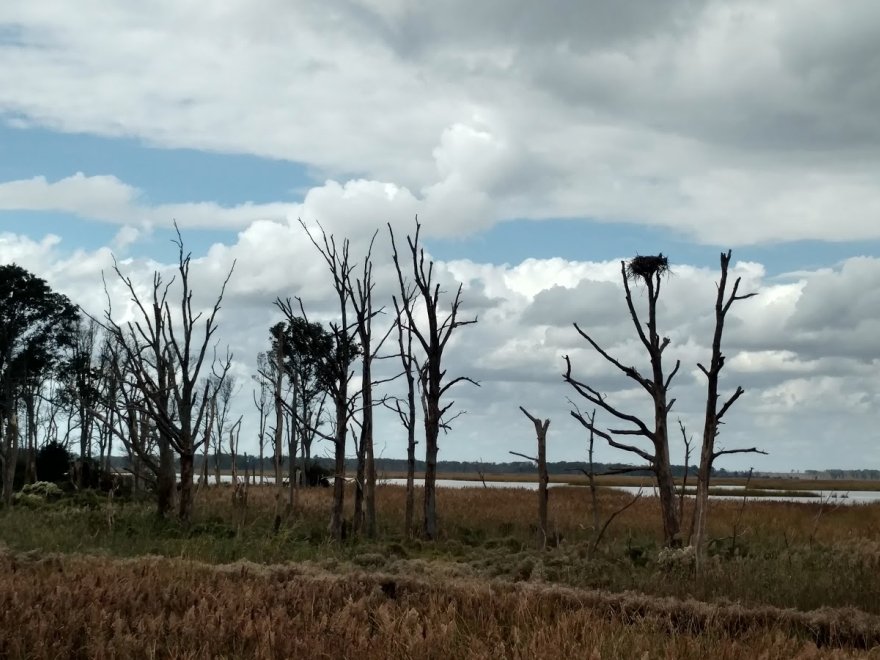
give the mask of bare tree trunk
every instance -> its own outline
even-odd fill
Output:
[[[345,445],[347,433],[346,426],[348,419],[347,396],[345,400],[336,402],[336,428],[333,501],[331,513],[330,530],[331,537],[338,542],[344,539],[344,509],[345,469]]]
[[[230,430],[229,435],[229,443],[231,458],[231,467],[232,483],[234,484],[238,483],[238,471],[237,467],[238,449],[242,417],[240,417]]]
[[[218,437],[217,442],[215,446],[214,457],[214,469],[215,485],[221,485],[221,479],[220,450],[222,441],[222,437]]]
[[[538,492],[538,544],[541,549],[546,549],[548,537],[548,491],[549,477],[546,460],[546,437],[551,419],[541,420],[531,415],[524,407],[520,406],[520,410],[533,422],[536,434],[538,451],[537,456],[533,458],[517,452],[509,452],[515,455],[524,457],[536,463],[539,477]]]
[[[200,482],[205,486],[208,486],[209,452],[214,423],[214,416],[216,409],[213,397],[208,404],[205,418],[204,437],[201,472]]]
[[[292,515],[296,499],[296,457],[298,452],[297,441],[297,425],[295,415],[291,413],[288,428],[288,491],[287,514]],[[295,377],[294,376],[293,398],[293,404],[290,409],[295,411],[297,385]]]
[[[140,472],[139,457],[140,453],[136,448],[140,446],[141,440],[139,430],[138,417],[134,406],[128,405],[126,412],[126,417],[125,421],[128,429],[128,441],[124,446],[128,457],[129,465],[132,475],[132,491],[134,496],[140,492]]]
[[[726,314],[734,302],[754,297],[754,293],[739,295],[738,291],[741,280],[737,278],[732,288],[730,296],[726,298],[726,289],[729,264],[732,252],[720,254],[721,277],[718,284],[715,308],[716,323],[713,338],[710,366],[707,370],[701,363],[697,365],[707,378],[707,399],[695,505],[692,543],[696,550],[696,570],[699,575],[702,571],[705,561],[710,479],[714,461],[720,455],[734,453],[764,453],[755,448],[715,451],[715,441],[719,432],[719,425],[724,415],[745,391],[739,386],[719,409],[718,404],[718,389],[720,373],[724,365],[724,357],[721,351],[721,345]]]
[[[237,450],[234,443],[235,443],[234,429],[229,431],[229,438],[231,461],[231,475],[232,483],[234,484],[238,483],[238,474],[236,462],[237,460]]]
[[[209,451],[210,443],[208,435],[203,446],[201,473],[200,482],[206,486],[208,485],[209,475]]]
[[[274,439],[274,464],[276,497],[275,502],[274,529],[277,533],[280,528],[282,519],[281,514],[284,489],[282,475],[282,461],[284,416],[282,392],[283,376],[283,334],[277,341],[274,359],[275,378],[274,387],[275,420]]]
[[[268,363],[265,353],[260,353],[258,357],[258,374],[253,377],[259,385],[260,391],[259,399],[255,390],[252,394],[254,403],[259,415],[258,438],[258,450],[259,482],[261,486],[264,482],[264,457],[266,434],[266,425],[268,413],[267,408],[268,397],[267,368]],[[256,477],[255,470],[251,470],[251,476],[256,484]]]
[[[424,516],[423,533],[427,540],[436,540],[438,531],[436,508],[436,485],[438,446],[439,425],[436,420],[439,413],[436,405],[432,406],[429,401],[429,410],[425,420],[426,442],[426,459],[424,505],[423,512]]]
[[[334,489],[329,530],[332,538],[339,543],[344,537],[345,449],[348,423],[351,418],[353,406],[348,392],[351,375],[351,366],[357,355],[358,349],[349,319],[351,300],[351,273],[353,269],[349,255],[350,242],[346,239],[342,241],[341,249],[336,243],[334,235],[328,235],[321,226],[322,244],[317,242],[304,223],[300,222],[309,239],[321,255],[327,265],[337,297],[339,314],[338,322],[330,322],[333,346],[333,354],[326,366],[330,376],[326,385],[334,403],[336,424],[334,441],[335,459]],[[283,301],[277,299],[276,304],[292,322],[294,317],[291,300]],[[300,300],[300,310],[305,314]]]
[[[364,501],[365,479],[365,439],[363,431],[358,435],[352,427],[351,432],[355,450],[356,460],[354,506],[352,524],[352,532],[356,535],[361,532],[364,524]]]
[[[395,400],[395,410],[407,433],[407,463],[404,531],[407,538],[412,537],[414,529],[415,486],[414,479],[416,456],[415,421],[416,417],[416,388],[415,371],[417,370],[413,353],[413,333],[408,327],[405,309],[410,306],[414,292],[408,289],[401,282],[401,302],[393,295],[393,303],[395,308],[398,345],[403,374],[407,384],[407,400],[406,410],[403,409],[399,400]]]
[[[192,453],[184,453],[180,455],[180,479],[179,508],[178,515],[180,520],[186,522],[190,522],[193,511],[193,488],[194,466],[194,457]]]
[[[408,440],[407,445],[407,466],[406,489],[405,520],[405,532],[407,537],[411,537],[413,532],[415,497],[415,489],[414,478],[416,457],[415,424],[415,408],[414,397],[411,393],[409,406],[412,414],[410,423],[407,429]]]
[[[628,310],[636,332],[650,359],[651,377],[646,377],[633,367],[622,364],[603,349],[575,323],[574,328],[602,357],[643,388],[651,397],[654,410],[653,429],[638,417],[615,408],[604,395],[586,383],[577,380],[571,376],[571,360],[565,355],[566,368],[563,379],[592,404],[611,414],[616,419],[630,424],[633,428],[600,430],[592,420],[585,418],[579,411],[571,411],[571,415],[592,432],[601,437],[612,447],[634,453],[647,462],[645,469],[650,469],[655,475],[658,487],[665,544],[669,546],[681,545],[680,524],[675,485],[671,469],[667,418],[675,399],[669,400],[667,395],[672,380],[680,368],[679,360],[667,377],[664,373],[662,356],[670,341],[667,337],[660,338],[657,328],[657,304],[661,289],[662,275],[668,271],[668,261],[662,254],[655,257],[636,257],[627,264],[621,261],[621,273]],[[629,278],[643,281],[647,290],[648,318],[644,324],[641,320],[632,299]],[[651,442],[653,453],[633,444],[614,439],[619,436],[642,438]]]
[[[24,400],[25,400],[26,420],[26,458],[25,483],[35,483],[37,479],[36,462],[37,426],[35,403],[36,392],[30,390],[25,393]]]
[[[361,429],[358,447],[358,489],[363,501],[363,510],[356,505],[356,517],[355,524],[362,523],[368,538],[376,534],[376,504],[375,500],[376,482],[373,429],[372,361],[384,341],[384,337],[374,350],[372,339],[372,320],[375,315],[372,304],[373,281],[372,276],[372,249],[378,230],[373,235],[363,265],[361,277],[357,278],[353,288],[350,276],[346,282],[354,311],[356,331],[362,347],[361,402],[362,406]],[[363,516],[363,520],[358,520],[359,516]]]
[[[303,445],[303,477],[304,483],[308,486],[312,485],[309,479],[309,469],[311,465],[312,460],[311,455],[311,443]]]
[[[549,530],[548,523],[548,500],[549,494],[548,490],[549,478],[546,461],[546,433],[548,424],[544,426],[541,434],[538,440],[539,449],[538,458],[539,482],[539,520],[540,532],[542,540],[542,547],[546,548]]]
[[[13,409],[5,420],[6,426],[5,432],[4,453],[4,458],[3,489],[2,493],[3,503],[7,506],[11,506],[14,489],[14,480],[18,454],[19,444],[19,430],[17,413]],[[4,423],[1,419],[0,423]]]
[[[453,332],[460,327],[476,323],[478,319],[462,320],[458,318],[462,288],[460,283],[445,315],[440,306],[440,285],[433,280],[433,261],[426,260],[424,249],[419,244],[420,225],[417,219],[415,237],[407,237],[413,282],[413,289],[424,304],[426,327],[418,327],[413,312],[413,295],[404,278],[391,226],[388,225],[392,243],[392,257],[396,268],[401,295],[401,304],[409,331],[418,339],[425,356],[423,387],[425,415],[424,419],[426,446],[426,459],[423,533],[427,540],[437,539],[436,491],[436,480],[439,430],[449,428],[449,419],[444,421],[443,416],[453,404],[441,405],[441,398],[453,385],[465,381],[475,385],[480,384],[465,376],[459,376],[441,384],[446,372],[441,365],[445,348]]]
[[[663,524],[665,544],[672,547],[677,547],[681,545],[680,526],[674,478],[670,466],[668,442],[666,446],[659,445],[656,452],[657,460],[655,468],[655,473],[658,485],[658,493],[660,501]]]
[[[691,438],[688,437],[685,427],[679,418],[678,422],[682,435],[683,443],[685,447],[685,454],[684,471],[682,480],[682,484],[679,496],[679,519],[684,525],[684,506],[690,466],[691,450]],[[689,544],[693,530],[692,526],[687,536]]]
[[[157,512],[160,517],[168,517],[174,509],[176,489],[176,480],[173,451],[168,440],[160,434],[158,441],[159,455],[159,472],[157,476]]]
[[[376,473],[373,436],[372,392],[370,387],[362,391],[364,413],[363,418],[362,434],[364,438],[365,452],[365,512],[366,534],[369,539],[375,537],[377,529],[376,494]]]
[[[105,472],[109,474],[112,466],[111,460],[113,448],[113,433],[109,430],[107,430],[106,435],[104,460],[102,464],[102,467]],[[114,409],[109,410],[109,416],[111,421],[111,425],[115,423],[116,414]]]
[[[83,415],[80,421],[80,458],[83,462],[91,455],[91,427],[89,415]],[[87,485],[83,482],[86,470],[80,470],[78,486],[81,489]]]

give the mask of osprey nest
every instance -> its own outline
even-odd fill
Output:
[[[647,280],[657,274],[664,274],[669,272],[669,266],[668,259],[661,254],[656,256],[646,255],[637,255],[629,261],[626,267],[627,276],[631,279],[641,278]]]

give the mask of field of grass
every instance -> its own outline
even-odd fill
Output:
[[[144,558],[109,561],[94,557],[52,556],[37,559],[0,553],[0,656],[6,658],[296,658],[557,658],[572,655],[591,658],[853,658],[880,641],[880,619],[839,612],[805,614],[769,608],[751,611],[734,606],[708,606],[695,602],[674,602],[631,594],[617,596],[538,583],[505,584],[477,582],[428,571],[420,577],[347,570],[328,571],[314,565],[261,566],[244,562],[218,567],[176,559]]]
[[[545,552],[536,548],[536,493],[524,490],[485,489],[439,490],[441,538],[433,543],[410,539],[403,531],[404,488],[386,485],[379,489],[380,530],[376,539],[350,539],[338,546],[327,541],[330,489],[303,490],[294,511],[277,535],[272,532],[274,489],[251,486],[246,512],[233,506],[231,487],[210,487],[198,495],[196,519],[187,527],[155,518],[149,504],[112,502],[88,493],[66,501],[0,510],[0,658],[131,657],[128,648],[153,648],[155,657],[290,657],[309,648],[312,657],[551,657],[574,652],[587,657],[850,657],[880,646],[880,505],[824,506],[817,502],[712,502],[710,562],[704,575],[695,579],[690,553],[662,550],[656,499],[644,496],[615,520],[596,551],[588,493],[582,488],[555,487],[549,496],[552,544]],[[605,488],[599,492],[602,519],[628,502],[629,495]]]

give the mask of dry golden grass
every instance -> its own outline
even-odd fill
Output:
[[[627,657],[841,657],[880,641],[880,505],[823,506],[816,502],[713,501],[709,526],[714,556],[703,578],[696,580],[687,557],[662,557],[657,499],[644,496],[615,520],[598,552],[591,552],[593,530],[586,488],[552,488],[549,506],[553,547],[544,553],[536,548],[537,493],[523,489],[487,489],[476,483],[473,488],[438,490],[441,538],[432,544],[406,538],[403,528],[405,490],[399,486],[378,488],[379,534],[375,540],[350,538],[340,546],[327,541],[330,489],[304,489],[279,534],[272,534],[275,489],[251,486],[246,519],[233,507],[231,487],[209,487],[198,494],[196,516],[190,527],[155,519],[149,505],[114,503],[84,497],[39,508],[0,510],[0,542],[11,549],[0,553],[0,658],[89,657],[287,657],[308,653],[313,657],[557,657],[562,653],[605,658]],[[629,501],[628,494],[603,488],[598,494],[602,519]]]
[[[334,575],[310,565],[266,567],[243,562],[217,568],[196,562],[150,557],[119,561],[85,556],[24,556],[0,551],[0,657],[20,659],[199,658],[557,658],[575,655],[588,658],[829,658],[878,657],[864,650],[880,642],[880,619],[849,610],[803,614],[768,608],[753,610],[631,595],[614,595],[535,584],[510,585],[497,582],[427,579],[343,571]]]

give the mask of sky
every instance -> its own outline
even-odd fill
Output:
[[[575,321],[624,364],[645,368],[646,360],[626,311],[619,269],[622,258],[662,252],[672,262],[658,314],[669,364],[681,359],[670,420],[700,437],[706,382],[696,365],[709,359],[720,251],[733,250],[732,274],[753,297],[732,307],[724,337],[723,393],[742,385],[746,392],[727,416],[718,443],[724,447],[758,446],[770,454],[726,456],[720,467],[774,471],[831,468],[880,468],[880,357],[880,4],[867,0],[832,3],[815,0],[582,0],[419,3],[405,0],[229,0],[219,3],[167,0],[145,3],[50,0],[6,0],[0,4],[0,262],[25,266],[94,315],[105,309],[102,272],[119,319],[131,313],[112,268],[114,257],[140,287],[174,268],[173,221],[191,252],[196,305],[211,305],[226,272],[236,263],[219,319],[218,341],[233,352],[237,414],[245,415],[242,448],[255,451],[251,378],[269,326],[281,319],[272,301],[299,295],[313,319],[333,320],[332,295],[326,269],[299,222],[350,239],[352,257],[362,261],[375,230],[376,306],[389,306],[395,284],[386,224],[402,239],[419,222],[445,291],[462,284],[462,313],[479,321],[458,331],[448,347],[447,372],[479,380],[450,390],[461,415],[440,441],[440,459],[500,461],[533,449],[534,429],[517,407],[550,420],[548,459],[583,460],[586,434],[568,414],[572,404],[587,407],[562,381],[563,355],[571,355],[575,376],[600,388],[619,407],[644,415],[650,402],[576,335]],[[392,415],[378,411],[376,455],[403,458],[406,436]],[[601,446],[596,460],[632,461],[629,455]],[[672,435],[673,461],[684,461],[681,439]],[[381,394],[402,394],[395,383],[381,386]],[[645,291],[635,288],[636,304],[643,309]]]

